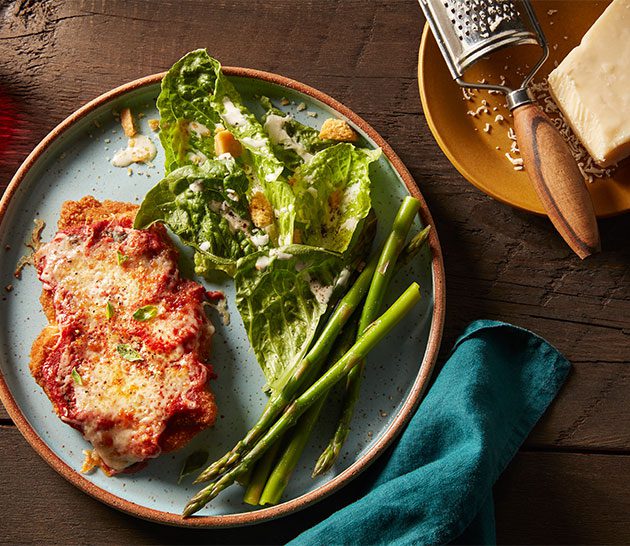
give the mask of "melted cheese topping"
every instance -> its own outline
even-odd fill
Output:
[[[144,231],[102,222],[70,232],[60,232],[37,252],[35,259],[40,279],[52,296],[56,320],[60,333],[58,343],[48,356],[37,379],[45,389],[62,419],[81,431],[110,471],[119,472],[133,464],[160,455],[159,439],[169,419],[178,413],[200,411],[200,395],[205,389],[210,373],[204,359],[214,330],[203,310],[204,288],[194,282],[181,279],[178,274],[176,253],[152,230]],[[145,321],[133,317],[138,309],[148,305],[155,307],[157,314]]]

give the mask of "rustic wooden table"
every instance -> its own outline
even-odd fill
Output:
[[[466,324],[476,318],[502,319],[534,330],[556,345],[573,362],[573,371],[560,396],[535,429],[495,487],[498,540],[504,543],[630,543],[630,418],[626,403],[630,392],[630,253],[629,249],[630,215],[600,221],[604,252],[582,263],[570,254],[547,220],[522,213],[491,200],[467,183],[450,164],[431,137],[420,106],[416,76],[418,48],[423,19],[414,0],[318,0],[117,1],[5,0],[0,1],[0,174],[0,192],[31,149],[56,124],[88,100],[124,82],[166,69],[186,51],[204,46],[225,64],[258,68],[286,75],[325,91],[359,113],[391,144],[415,177],[433,213],[445,255],[448,306],[442,358]],[[0,542],[77,543],[209,543],[284,542],[352,498],[355,486],[296,516],[254,528],[214,531],[189,531],[155,525],[129,517],[95,501],[65,482],[31,449],[0,408]]]

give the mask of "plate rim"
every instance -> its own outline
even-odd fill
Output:
[[[59,474],[79,489],[105,504],[136,517],[155,522],[179,527],[222,528],[243,526],[265,522],[299,511],[337,491],[354,479],[382,454],[402,430],[419,404],[429,382],[437,359],[442,337],[445,315],[445,275],[441,248],[434,222],[425,200],[413,178],[398,156],[382,137],[364,120],[349,108],[321,91],[295,80],[274,73],[248,68],[225,66],[222,71],[228,76],[261,80],[300,92],[322,102],[352,122],[367,134],[381,149],[405,185],[409,193],[421,202],[419,214],[424,225],[432,225],[429,237],[434,301],[431,326],[426,348],[412,387],[399,412],[376,443],[360,458],[348,468],[314,490],[274,506],[249,512],[184,518],[180,515],[145,507],[120,497],[92,483],[60,459],[31,426],[15,400],[0,370],[0,399],[17,428],[37,453]],[[0,200],[0,226],[14,194],[29,171],[48,148],[69,129],[97,108],[132,91],[160,83],[166,71],[134,80],[116,87],[91,100],[73,112],[48,133],[30,153],[15,173]]]
[[[548,217],[541,204],[539,210],[519,205],[495,193],[492,188],[482,182],[461,163],[444,141],[438,128],[438,124],[435,119],[429,105],[426,89],[425,67],[427,63],[425,62],[428,39],[433,38],[429,25],[425,22],[421,38],[418,56],[418,86],[423,112],[430,130],[436,142],[449,161],[466,181],[485,194],[497,201],[518,210],[544,217]],[[611,218],[629,212],[630,206],[626,208],[604,214],[596,214],[597,219]]]

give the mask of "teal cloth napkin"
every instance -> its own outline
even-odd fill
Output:
[[[492,486],[557,393],[568,375],[570,363],[547,342],[529,331],[504,323],[484,320],[472,323],[457,341],[451,355],[384,465],[364,496],[297,537],[291,544],[443,544],[452,542],[472,544],[490,544],[496,542],[492,496]]]

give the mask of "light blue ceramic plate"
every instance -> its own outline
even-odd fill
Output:
[[[160,74],[124,85],[87,104],[55,129],[29,156],[14,178],[0,204],[0,286],[3,292],[0,303],[0,394],[9,413],[28,441],[57,471],[86,492],[115,507],[141,517],[175,525],[230,526],[259,522],[298,510],[336,490],[359,473],[386,448],[418,404],[435,362],[443,324],[444,302],[443,269],[437,236],[434,229],[429,244],[406,272],[397,276],[390,292],[391,301],[413,280],[418,280],[423,290],[423,301],[369,357],[363,391],[343,454],[334,469],[319,479],[310,479],[311,469],[337,418],[334,410],[324,416],[291,481],[281,505],[257,510],[243,503],[239,485],[228,489],[195,517],[183,521],[179,514],[197,486],[176,483],[184,459],[197,448],[209,448],[211,460],[221,455],[239,439],[255,421],[265,402],[263,376],[250,349],[242,323],[233,305],[233,289],[229,282],[206,287],[225,291],[232,308],[232,323],[226,328],[213,316],[217,331],[212,362],[219,377],[212,386],[221,412],[215,427],[200,434],[183,450],[159,457],[137,474],[109,478],[98,472],[85,476],[78,472],[82,464],[82,450],[89,447],[78,432],[61,422],[54,414],[51,404],[29,373],[29,355],[32,342],[47,322],[39,304],[41,286],[32,268],[27,268],[19,281],[12,276],[18,259],[24,254],[36,217],[45,221],[44,241],[53,236],[62,202],[86,196],[137,203],[161,177],[163,156],[157,135],[149,129],[147,120],[159,117],[154,103],[159,91]],[[373,200],[379,223],[381,240],[405,194],[421,196],[410,175],[386,143],[358,116],[326,95],[286,78],[249,69],[224,69],[248,103],[256,111],[254,96],[265,95],[277,100],[285,98],[292,102],[284,107],[303,122],[318,127],[328,116],[347,118],[370,147],[381,146],[385,152],[373,171]],[[135,113],[142,113],[141,130],[155,141],[159,150],[154,167],[134,166],[131,173],[111,166],[109,159],[127,140],[111,112],[129,105]],[[425,202],[415,229],[431,221]],[[297,112],[299,103],[306,103],[306,110]],[[6,285],[13,285],[13,291],[5,291]]]

